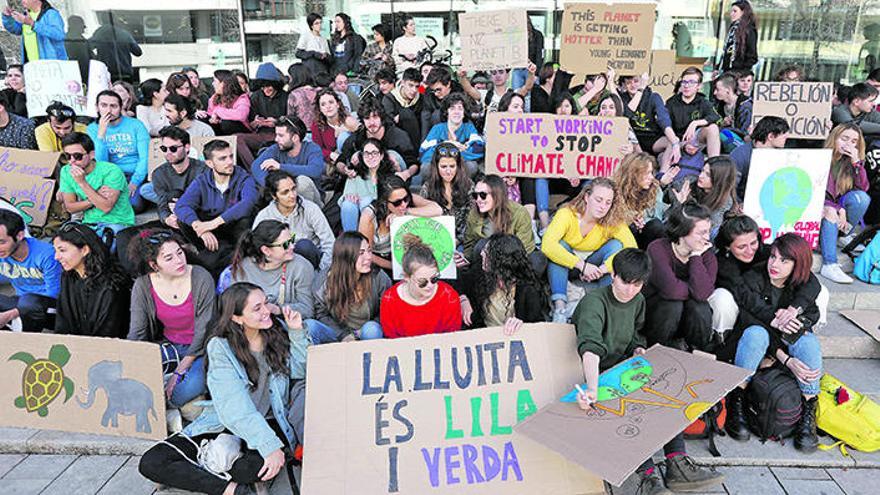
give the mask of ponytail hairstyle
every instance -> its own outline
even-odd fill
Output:
[[[413,275],[417,268],[421,266],[427,266],[437,268],[438,264],[432,249],[422,241],[422,239],[414,234],[406,234],[402,237],[405,250],[402,260],[402,267],[405,275],[409,277]]]
[[[249,343],[242,326],[232,320],[232,316],[242,316],[249,296],[256,291],[263,292],[261,288],[251,283],[245,282],[238,282],[229,286],[220,296],[218,310],[208,328],[212,329],[211,338],[216,337],[226,339],[237,360],[242,364],[250,381],[249,388],[252,392],[257,388],[259,379],[259,365],[250,350]],[[265,345],[263,353],[273,374],[289,374],[290,341],[287,332],[273,316],[273,327],[262,332]]]
[[[268,260],[262,250],[263,247],[274,243],[283,230],[290,228],[286,224],[276,220],[263,220],[252,230],[247,231],[240,239],[237,245],[231,264],[231,273],[235,276],[239,276],[243,275],[242,263],[246,258],[250,258],[257,264],[265,263]]]
[[[127,252],[129,259],[133,262],[138,277],[156,272],[156,264],[160,251],[164,245],[170,243],[177,244],[188,255],[192,255],[185,240],[179,234],[169,229],[160,228],[156,229],[149,229],[143,230],[131,240],[128,246]]]
[[[351,309],[361,304],[370,292],[372,283],[372,273],[362,274],[357,271],[355,265],[359,256],[362,243],[366,241],[369,245],[368,239],[358,231],[346,231],[339,236],[334,245],[332,256],[332,262],[327,277],[324,294],[329,313],[338,321],[342,321],[346,319]]]

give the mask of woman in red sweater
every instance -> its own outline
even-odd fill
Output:
[[[403,240],[407,248],[402,261],[404,279],[393,286],[384,293],[380,307],[380,321],[385,338],[405,337],[457,331],[461,329],[462,318],[459,294],[447,283],[439,281],[440,276],[436,260],[432,250],[414,235],[409,235]]]
[[[340,98],[334,90],[329,88],[324,88],[317,93],[315,100],[315,120],[311,127],[312,141],[321,147],[325,160],[335,164],[339,156],[338,150],[342,150],[342,145],[347,138],[360,127],[360,121],[355,117],[347,113]]]

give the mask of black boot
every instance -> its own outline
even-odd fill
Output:
[[[725,430],[730,437],[738,441],[746,441],[750,439],[750,434],[744,413],[744,389],[736,386],[728,395],[726,401],[727,415],[726,417]]]
[[[803,415],[796,430],[794,443],[796,449],[809,453],[816,452],[818,445],[818,439],[816,429],[816,411],[818,401],[816,397],[809,399],[805,399],[804,404]]]

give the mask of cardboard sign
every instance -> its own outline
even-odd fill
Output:
[[[880,311],[874,310],[867,310],[853,309],[851,310],[840,310],[839,313],[849,320],[874,339],[880,343]]]
[[[158,440],[166,437],[165,405],[160,352],[158,344],[117,339],[32,333],[0,332],[0,373],[7,378],[0,383],[0,425],[6,426],[137,437]]]
[[[825,139],[833,126],[831,121],[832,101],[834,94],[833,82],[754,82],[752,126],[766,116],[776,116],[786,119],[791,129],[788,135],[793,138],[812,139]]]
[[[104,63],[97,60],[90,60],[89,65],[89,72],[86,99],[86,115],[93,117],[97,117],[96,104],[97,106],[97,96],[100,92],[111,88],[111,76],[107,67]]]
[[[46,222],[51,203],[54,198],[55,182],[53,178],[60,154],[52,152],[44,152],[0,147],[0,175],[4,179],[0,183],[0,196],[16,207],[24,218],[27,224],[35,226],[43,226]]]
[[[657,93],[663,98],[664,102],[674,94],[674,87],[681,71],[677,70],[675,50],[653,50],[651,60],[650,81],[649,85],[653,92]]]
[[[462,13],[458,15],[461,37],[461,52],[462,68],[469,70],[487,70],[529,66],[528,49],[527,15],[524,9],[481,12]]]
[[[829,175],[832,149],[753,149],[744,199],[743,211],[758,223],[765,241],[770,242],[783,233],[793,232],[805,238],[813,248],[817,248],[827,180]]]
[[[84,115],[86,108],[86,101],[78,63],[74,61],[62,60],[38,60],[24,64],[24,76],[27,86],[27,108],[29,117],[45,116],[47,107],[54,101],[58,101],[74,109],[77,115]]]
[[[585,412],[577,404],[577,391],[571,384],[565,395],[516,426],[514,430],[559,453],[613,484],[618,486],[648,458],[750,375],[750,371],[705,357],[656,345],[643,355],[628,359],[600,375],[595,411]]]
[[[562,32],[560,50],[560,64],[565,71],[577,74],[596,74],[606,72],[609,67],[615,69],[618,75],[639,75],[649,71],[649,67],[655,19],[656,4],[632,4],[577,3],[566,5],[562,20]]]
[[[409,233],[417,236],[432,249],[438,264],[438,269],[442,279],[455,279],[457,275],[456,266],[453,260],[455,249],[455,218],[451,216],[444,216],[429,218],[410,216],[394,217],[391,226],[392,258],[393,277],[396,281],[403,278],[402,258],[406,250],[405,243],[405,238]]]
[[[487,147],[486,152],[486,172],[506,176],[529,177],[570,178],[606,177],[611,175],[622,157],[620,149],[628,143],[629,122],[626,117],[562,116],[547,114],[519,114],[494,112],[487,115],[485,129]]]
[[[305,433],[308,444],[303,467],[302,493],[321,495],[326,494],[511,494],[579,495],[604,493],[602,482],[553,452],[511,432],[514,425],[563,393],[584,375],[576,351],[575,333],[570,324],[525,324],[514,336],[506,337],[500,327],[478,330],[407,338],[320,345],[309,347],[306,394]]]
[[[237,140],[235,135],[228,136],[191,137],[189,157],[197,159],[204,160],[203,149],[206,144],[211,141],[217,139],[225,141],[229,143],[232,149],[233,157],[236,157],[237,145]],[[152,178],[152,173],[161,165],[166,162],[165,156],[159,148],[161,144],[161,138],[151,138],[150,142],[148,162],[148,178]]]

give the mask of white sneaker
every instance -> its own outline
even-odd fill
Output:
[[[552,323],[568,323],[568,317],[567,312],[565,308],[555,308],[552,313]]]
[[[844,273],[844,272],[837,263],[832,264],[824,264],[820,271],[820,275],[836,283],[843,284],[849,284],[853,283],[853,279]]]
[[[16,317],[8,323],[9,327],[12,332],[22,332],[23,328],[23,324],[21,319],[19,318],[21,317]]]
[[[847,246],[855,239],[858,234],[854,231],[847,235],[838,238],[838,247],[843,248]]]

